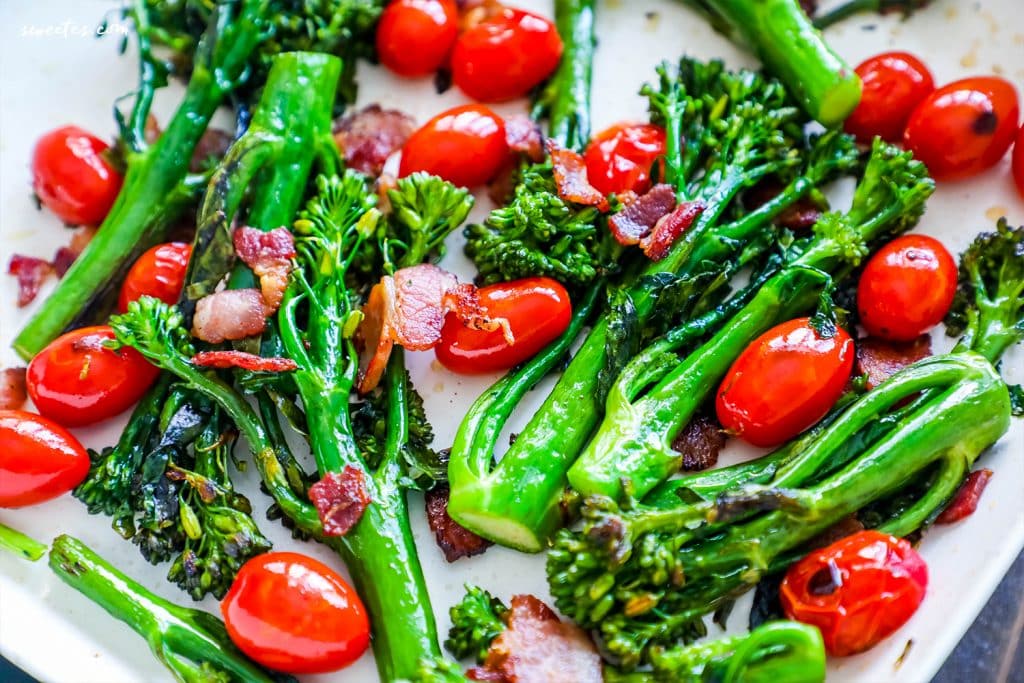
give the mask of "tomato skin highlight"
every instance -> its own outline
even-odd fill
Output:
[[[876,135],[892,143],[901,140],[908,121],[915,108],[935,89],[934,79],[926,66],[915,56],[907,52],[896,51],[882,53],[866,60],[854,69],[862,81],[862,94],[860,102],[854,111],[845,121],[844,129],[862,142],[869,143]]]
[[[503,120],[485,105],[464,105],[446,111],[434,117],[410,136],[402,150],[399,176],[404,177],[418,171],[429,172],[464,188],[482,185],[495,176],[510,154]]]
[[[886,244],[870,259],[862,272],[858,285],[857,304],[861,323],[871,335],[892,341],[911,341],[941,322],[953,302],[957,284],[957,267],[955,259],[939,241],[926,235],[904,235]]]
[[[370,639],[370,626],[366,611],[358,595],[333,569],[305,555],[289,552],[270,552],[251,559],[242,567],[221,604],[221,609],[229,635],[234,643],[249,657],[268,668],[292,674],[327,673],[348,666],[366,652]]]
[[[66,126],[46,133],[36,142],[32,160],[33,190],[44,206],[51,210],[66,224],[95,226],[101,223],[109,212],[121,188],[123,178],[101,155],[110,148],[105,142],[76,126]]]
[[[904,145],[926,165],[931,175],[938,180],[956,180],[973,176],[993,166],[1003,157],[1010,146],[1017,131],[1019,115],[1019,104],[1016,90],[1010,82],[998,77],[974,77],[953,82],[934,91],[913,112],[904,133]]]
[[[590,142],[584,154],[589,182],[604,195],[621,193],[630,191],[643,195],[651,186],[651,168],[657,158],[664,155],[666,142],[665,130],[658,125],[619,123],[597,134]]]
[[[376,35],[376,46],[381,63],[396,74],[407,77],[425,76],[435,72],[443,65],[458,36],[458,10],[454,0],[396,0],[386,6],[378,23]]]
[[[827,652],[834,656],[846,656],[865,651],[900,628],[916,611],[927,591],[928,575],[926,563],[907,541],[875,531],[861,531],[814,552],[790,567],[780,587],[780,596],[784,612],[788,618],[818,627],[822,634]]]
[[[32,360],[27,370],[27,386],[29,395],[40,413],[66,427],[84,426],[110,418],[123,412],[138,402],[157,378],[159,370],[134,349],[127,347],[115,351],[104,345],[115,339],[113,330],[107,325],[82,328],[65,334],[53,341]]]
[[[184,285],[188,263],[191,253],[191,245],[179,241],[155,246],[145,252],[138,258],[129,271],[121,290],[118,307],[120,312],[126,312],[129,303],[137,300],[143,296],[152,296],[170,305],[177,303]]]
[[[560,283],[548,277],[532,277],[483,287],[478,292],[480,304],[490,317],[507,318],[515,340],[514,344],[508,345],[501,330],[484,331],[467,328],[454,314],[447,314],[439,343],[435,348],[436,357],[447,369],[460,374],[479,374],[506,370],[532,357],[563,333],[570,323],[572,312],[569,294]]]
[[[1024,198],[1024,126],[1023,124],[1018,132],[1013,151],[1012,162],[1012,171],[1015,183],[1019,194]]]
[[[809,318],[798,318],[775,326],[753,341],[734,362],[720,386],[716,399],[716,410],[719,421],[725,429],[755,446],[766,447],[779,445],[811,426],[826,414],[842,393],[852,370],[855,356],[853,340],[845,330],[837,329],[833,337],[826,339],[819,336],[811,326]]]
[[[88,473],[90,462],[87,451],[74,436],[61,426],[41,416],[19,410],[0,410],[0,508],[14,508],[41,503],[68,492],[80,483]]]
[[[471,98],[483,102],[499,102],[522,97],[549,76],[558,66],[564,47],[562,40],[552,22],[546,18],[528,11],[504,7],[479,23],[462,32],[454,44],[451,61],[453,83]]]

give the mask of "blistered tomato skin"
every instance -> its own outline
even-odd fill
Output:
[[[482,105],[464,105],[441,113],[429,121],[408,139],[402,151],[399,176],[404,177],[418,171],[431,173],[462,187],[473,187],[481,185],[493,178],[508,158],[510,153],[503,120],[487,107]]]
[[[867,650],[900,628],[915,612],[924,598],[929,580],[926,563],[907,541],[874,531],[862,531],[814,552],[790,567],[780,587],[780,596],[784,612],[788,618],[818,627],[822,634],[827,652],[834,656],[848,656]]]
[[[129,271],[121,290],[118,308],[122,313],[126,311],[129,303],[137,300],[143,296],[152,296],[168,304],[177,303],[184,285],[188,263],[191,253],[191,245],[179,242],[156,245],[143,253]]]
[[[378,56],[382,64],[395,73],[408,77],[424,76],[435,72],[444,64],[458,35],[458,10],[454,0],[394,0],[384,10],[377,25],[376,42]]]
[[[862,80],[862,94],[860,103],[844,124],[845,130],[862,142],[868,143],[877,135],[892,143],[901,140],[907,123],[914,110],[935,88],[933,77],[927,67],[915,56],[906,52],[895,51],[879,54],[864,61],[855,70]]]
[[[808,318],[800,318],[777,325],[753,341],[734,362],[720,386],[716,399],[716,410],[719,421],[727,431],[756,446],[765,447],[777,446],[811,426],[826,414],[843,392],[853,367],[855,355],[853,342],[849,334],[840,328],[832,337],[824,338],[815,331]]]
[[[61,336],[41,351],[30,363],[27,372],[27,386],[30,397],[40,413],[66,427],[86,426],[120,414],[137,403],[157,378],[160,371],[132,348],[125,347],[115,351],[107,346],[114,340],[113,330],[108,326],[94,326],[73,331]]]
[[[913,112],[904,133],[904,143],[927,167],[931,175],[938,180],[956,180],[974,176],[998,163],[1009,149],[1017,132],[1019,117],[1019,103],[1015,88],[1010,82],[998,77],[976,77],[956,81],[934,91]]]
[[[87,452],[77,439],[61,426],[41,416],[18,410],[0,410],[0,507],[13,508],[41,503],[68,492],[82,481],[88,473],[90,461]]]
[[[925,235],[905,235],[894,240],[884,246],[869,260],[862,273],[858,284],[857,303],[861,323],[871,335],[893,341],[911,341],[938,324],[949,310],[955,296],[957,283],[957,266],[954,258],[939,241]]]
[[[95,226],[102,222],[112,207],[122,185],[123,178],[102,156],[110,148],[106,143],[77,126],[66,126],[44,134],[35,145],[32,162],[33,189],[42,204],[52,211],[66,224]]]
[[[230,638],[245,654],[266,667],[291,674],[327,673],[347,666],[359,658],[369,646],[369,621],[364,606],[355,591],[331,568],[305,555],[287,552],[272,552],[251,559],[242,567],[221,604],[221,609]]]
[[[616,194],[630,191],[643,195],[651,186],[651,170],[654,162],[665,153],[666,136],[663,128],[652,124],[641,124],[619,123],[594,136],[584,154],[589,182],[603,194]]]

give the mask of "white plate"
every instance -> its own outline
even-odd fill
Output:
[[[106,137],[114,134],[110,103],[135,86],[135,59],[116,55],[116,38],[99,41],[90,36],[104,12],[116,3],[102,0],[2,0],[0,8],[0,262],[4,266],[14,251],[48,258],[68,237],[53,215],[33,209],[27,167],[33,142],[47,129],[73,122]],[[1024,543],[1024,431],[1016,420],[1011,432],[981,462],[996,472],[976,514],[960,524],[930,531],[921,547],[931,572],[929,596],[905,628],[865,655],[830,662],[830,681],[928,681],[968,627]],[[111,683],[170,680],[139,638],[59,581],[43,564],[30,564],[0,552],[0,652],[40,680],[73,683]],[[1001,73],[1021,86],[1024,81],[1024,19],[1017,0],[985,0],[984,4],[937,0],[933,7],[904,23],[895,18],[859,17],[829,32],[832,44],[853,63],[885,49],[902,48],[922,56],[940,83],[973,74]],[[672,2],[608,0],[600,5],[598,28],[600,42],[595,69],[594,116],[596,130],[621,119],[644,119],[647,104],[635,93],[661,59],[676,59],[684,50],[702,58],[721,57],[733,65],[754,64],[687,10]],[[426,529],[420,497],[413,497],[414,525],[440,628],[448,627],[447,608],[460,597],[463,582],[478,583],[505,599],[518,591],[547,597],[542,558],[493,547],[483,556],[447,565]],[[1024,204],[1012,189],[1007,161],[975,181],[941,185],[920,228],[958,251],[1003,213],[1014,223],[1024,222]],[[87,516],[82,505],[69,496],[33,509],[0,512],[0,519],[44,540],[64,531],[78,536],[142,583],[173,600],[187,602],[188,597],[163,579],[167,568],[146,565],[135,547],[116,536],[105,518]],[[448,445],[463,411],[491,380],[459,378],[433,365],[429,354],[412,354],[411,367],[438,435],[437,445]],[[454,90],[438,98],[429,79],[402,83],[376,68],[361,66],[361,100],[405,109],[421,120],[463,100]],[[32,309],[16,311],[13,278],[0,277],[0,368],[16,361],[8,345]],[[113,420],[108,424],[75,432],[88,446],[112,444],[124,420]],[[374,681],[376,674],[370,655],[343,672],[308,680]],[[280,550],[296,546],[277,524],[261,524]],[[177,89],[159,95],[156,112],[164,122],[176,101]],[[454,243],[448,266],[466,275],[472,271]],[[1023,356],[1018,349],[1004,365],[1020,382]],[[310,543],[301,549],[339,566],[331,554]],[[551,13],[550,2],[520,0],[520,5]],[[898,671],[894,665],[910,639],[914,642]],[[737,609],[732,625],[741,627],[746,617]],[[246,492],[264,503],[249,479]],[[514,429],[534,407],[525,404]],[[473,216],[479,218],[488,210],[484,199]],[[521,103],[501,107],[502,111],[523,111]],[[217,611],[210,598],[202,606]]]

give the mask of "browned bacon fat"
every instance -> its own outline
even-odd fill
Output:
[[[867,376],[867,389],[872,389],[900,370],[931,355],[931,338],[927,334],[909,342],[892,342],[872,337],[859,340],[856,345],[856,374]]]
[[[39,292],[42,284],[53,271],[53,265],[47,261],[34,257],[17,254],[13,254],[8,265],[8,274],[15,276],[17,281],[18,289],[17,306],[22,307],[27,306],[35,299]]]
[[[717,421],[709,415],[701,413],[689,422],[672,443],[672,448],[682,455],[682,462],[681,466],[684,471],[698,471],[707,469],[714,466],[717,462],[720,451],[724,446],[726,441],[725,435]]]
[[[414,119],[408,115],[396,110],[384,110],[378,104],[373,104],[343,118],[337,123],[334,134],[335,140],[343,154],[349,167],[374,178],[380,174],[388,157],[403,146],[416,127]]]
[[[530,161],[538,163],[544,160],[544,143],[539,126],[533,119],[524,115],[514,115],[505,119],[506,141],[511,151],[521,155]]]
[[[677,239],[687,230],[700,215],[705,207],[701,201],[692,201],[680,204],[670,213],[658,220],[652,231],[641,239],[640,245],[646,256],[653,261],[659,261],[666,256]]]
[[[292,266],[292,260],[296,255],[292,233],[282,227],[265,232],[249,227],[243,227],[236,230],[233,237],[236,253],[243,262],[250,267],[259,279],[264,305],[264,316],[270,316],[278,310],[288,284]]]
[[[266,325],[263,297],[259,291],[254,289],[223,290],[197,300],[193,323],[192,335],[201,340],[210,343],[218,343],[243,339],[264,332]]]
[[[595,206],[602,212],[608,211],[610,207],[607,198],[589,183],[584,157],[576,152],[560,147],[553,140],[548,140],[547,145],[553,168],[553,175],[559,197],[564,200],[583,205]]]
[[[655,227],[659,220],[671,213],[676,205],[675,190],[668,184],[658,184],[651,188],[648,192],[632,201],[621,211],[610,217],[608,221],[609,227],[616,240],[623,245],[638,245]]]
[[[359,521],[371,500],[365,485],[365,475],[361,469],[347,465],[341,473],[331,472],[310,487],[308,493],[310,499],[316,508],[327,536],[343,536]]]
[[[425,493],[425,506],[428,523],[442,552],[449,563],[464,557],[470,557],[483,553],[492,543],[461,526],[448,515],[447,508],[449,496],[449,486],[441,485]]]
[[[208,367],[222,369],[228,369],[235,368],[253,371],[270,372],[285,372],[297,370],[297,364],[292,360],[287,358],[273,357],[268,358],[246,352],[236,351],[203,351],[195,354],[191,360],[192,364],[201,367]]]

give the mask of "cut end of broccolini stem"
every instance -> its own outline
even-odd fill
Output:
[[[4,524],[0,524],[0,548],[18,555],[30,561],[36,561],[42,558],[48,549],[46,545]]]

